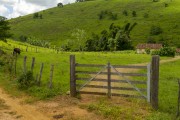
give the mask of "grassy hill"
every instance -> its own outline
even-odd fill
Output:
[[[72,32],[76,29],[81,29],[85,30],[88,36],[90,37],[92,33],[100,34],[101,30],[108,29],[111,23],[115,23],[117,25],[123,26],[128,22],[132,23],[137,22],[138,24],[131,33],[131,38],[134,45],[141,42],[146,42],[148,37],[157,41],[164,39],[173,45],[180,46],[180,12],[180,0],[160,0],[160,2],[152,2],[152,0],[96,0],[92,1],[76,3],[66,5],[62,8],[58,7],[53,8],[39,12],[39,14],[42,14],[42,19],[34,19],[33,14],[13,19],[10,20],[11,26],[12,27],[11,31],[14,35],[14,38],[17,39],[22,35],[30,37],[35,36],[37,39],[49,41],[53,44],[60,46],[65,43],[70,39],[74,39],[72,36]],[[117,14],[117,20],[112,20],[107,16],[103,19],[99,20],[98,14],[102,11],[110,11],[114,14]],[[163,32],[162,34],[150,36],[150,30],[153,25],[161,27]],[[132,17],[132,11],[135,11],[137,15],[136,17]],[[128,16],[123,15],[123,10],[127,10]],[[165,8],[165,2],[167,6]]]

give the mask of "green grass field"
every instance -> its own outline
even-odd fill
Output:
[[[152,25],[159,26],[163,29],[163,33],[157,36],[151,36],[151,37],[157,41],[162,39],[168,40],[171,45],[176,46],[180,46],[179,40],[180,40],[179,33],[180,35],[180,21],[179,23],[180,15],[179,17],[180,11],[180,0],[160,0],[160,2],[152,2],[152,0],[94,0],[94,1],[75,3],[66,5],[62,8],[55,7],[47,10],[42,11],[39,13],[43,15],[43,19],[33,19],[33,14],[21,17],[15,18],[10,20],[10,24],[12,28],[11,31],[14,35],[14,39],[19,39],[20,36],[23,35],[30,37],[35,37],[41,40],[45,40],[59,47],[64,44],[69,40],[75,40],[71,35],[75,29],[82,29],[86,31],[88,38],[92,32],[99,34],[103,30],[108,29],[111,23],[114,23],[123,27],[128,22],[132,23],[137,22],[138,24],[134,29],[131,34],[131,38],[134,45],[147,41],[147,39],[150,35],[150,29]],[[106,10],[111,11],[119,16],[117,20],[111,20],[107,17],[101,20],[98,19],[98,14],[102,11]],[[136,11],[138,17],[132,17],[132,11]],[[124,16],[122,13],[124,9],[128,12],[128,16]],[[148,14],[149,17],[144,18],[144,14]],[[168,7],[163,6],[167,2]]]
[[[34,71],[34,77],[39,72],[41,63],[44,62],[44,68],[42,76],[42,83],[41,87],[36,86],[32,87],[25,91],[25,93],[35,97],[35,99],[45,99],[50,98],[54,96],[60,95],[64,95],[69,89],[70,76],[69,74],[70,70],[69,61],[69,56],[72,54],[76,56],[76,62],[79,63],[98,64],[102,64],[106,65],[109,61],[113,64],[118,64],[123,65],[130,64],[145,63],[150,62],[152,56],[144,54],[137,54],[133,51],[111,52],[60,52],[58,53],[52,49],[43,48],[37,47],[38,51],[36,54],[36,47],[26,44],[9,40],[7,43],[0,42],[0,47],[8,53],[10,54],[14,47],[19,47],[24,51],[18,56],[17,63],[17,74],[15,77],[13,74],[9,75],[10,74],[0,67],[0,85],[12,94],[18,96],[23,92],[17,88],[17,83],[16,79],[23,73],[23,60],[24,56],[27,56],[27,69],[30,70],[31,63],[32,57],[35,57],[36,59]],[[175,118],[177,106],[178,91],[178,87],[177,78],[179,78],[180,61],[175,61],[177,62],[172,62],[160,65],[160,70],[159,93],[159,111],[151,111],[149,115],[148,120],[171,120]],[[105,100],[101,100],[96,103],[91,104],[86,107],[92,111],[99,111],[98,114],[105,116],[105,117],[110,115],[111,120],[120,113],[117,111],[123,112],[127,112],[124,117],[128,119],[133,118],[131,114],[131,113],[135,114],[136,109],[129,111],[129,109],[125,109],[121,107],[115,107],[114,103],[110,103]],[[48,84],[50,72],[50,68],[51,64],[55,65],[53,81],[53,90],[48,89]],[[135,101],[135,105],[139,106],[141,102]],[[143,116],[140,117],[136,116],[134,118],[139,119],[143,118]],[[25,51],[27,45],[28,47],[28,52]],[[160,59],[168,59],[170,58],[163,57]],[[149,109],[145,107],[144,109]]]
[[[26,52],[26,46],[21,43],[10,41],[8,44],[4,43],[2,43],[7,52],[12,52],[13,48],[13,46],[16,46],[22,49],[24,51],[18,56],[17,61],[17,74],[18,76],[22,74],[23,72],[23,64],[24,56],[27,56],[27,69],[30,70],[32,59],[32,57],[35,57],[36,61],[35,60],[34,76],[39,73],[40,69],[41,63],[44,63],[44,68],[42,78],[42,85],[46,88],[48,83],[50,72],[50,67],[52,63],[55,67],[54,68],[54,75],[53,80],[55,93],[58,94],[62,94],[66,93],[69,89],[70,75],[69,76],[70,68],[69,63],[70,59],[70,55],[75,55],[76,57],[76,63],[89,64],[101,64],[105,65],[109,62],[112,64],[118,64],[122,65],[129,64],[135,64],[139,63],[150,62],[151,56],[143,54],[137,54],[136,55],[134,51],[116,52],[66,52],[59,52],[57,55],[57,52],[51,49],[41,48],[37,48],[38,50],[37,54],[36,52],[36,47],[28,47],[29,51],[30,52]],[[34,92],[30,92],[30,93],[34,93],[38,94],[34,96],[44,97],[43,98],[49,97],[47,96],[39,95],[38,91]],[[35,90],[34,88],[31,90]]]

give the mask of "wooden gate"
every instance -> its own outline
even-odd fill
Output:
[[[109,63],[106,65],[84,64],[75,63],[75,56],[71,54],[70,59],[70,64],[71,62],[70,68],[71,70],[70,75],[71,73],[70,80],[71,78],[70,90],[71,96],[76,96],[77,93],[84,94],[103,95],[107,95],[109,99],[112,96],[129,97],[138,98],[142,98],[147,99],[148,102],[150,102],[156,106],[158,105],[158,86],[159,64],[159,57],[157,56],[153,56],[152,61],[152,62],[147,65],[112,65]],[[153,101],[156,100],[155,102]]]

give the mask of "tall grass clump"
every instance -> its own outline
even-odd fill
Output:
[[[33,86],[33,84],[34,86],[36,82],[33,76],[33,73],[30,71],[29,71],[26,73],[21,74],[19,78],[17,79],[19,88],[22,89],[28,89],[28,88]]]

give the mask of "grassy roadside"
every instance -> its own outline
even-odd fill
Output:
[[[27,52],[23,51],[19,57],[18,55],[17,70],[17,76],[19,76],[22,72],[23,59],[26,54],[28,58],[27,61],[27,68],[30,69],[31,63],[31,58],[36,56],[36,62],[35,66],[34,73],[39,73],[39,70],[41,62],[45,63],[44,71],[43,72],[42,83],[43,83],[41,87],[35,86],[30,88],[25,92],[34,97],[38,99],[46,99],[58,95],[65,94],[69,89],[69,54],[75,54],[77,59],[76,61],[79,63],[88,63],[105,64],[110,61],[114,64],[133,64],[142,63],[150,61],[151,56],[147,55],[138,55],[131,51],[121,52],[96,52],[98,53],[90,52],[77,53],[63,52],[57,53],[50,49],[39,48],[39,52],[35,52],[31,51]],[[175,118],[176,111],[177,97],[178,86],[177,82],[179,66],[180,66],[180,61],[176,61],[160,65],[160,74],[159,107],[159,111],[153,111],[145,102],[134,100],[124,99],[130,103],[126,104],[119,104],[115,102],[104,99],[100,99],[93,103],[87,104],[84,106],[80,106],[98,114],[103,116],[108,119],[116,119],[120,118],[130,120],[134,118],[138,120],[144,119],[151,120],[161,120],[159,119],[167,120],[171,120]],[[0,72],[0,85],[7,91],[11,94],[17,96],[22,96],[24,93],[17,88],[17,83],[16,78],[19,78],[12,75],[10,76],[8,72],[1,67]],[[47,86],[49,75],[50,65],[54,63],[56,67],[55,69],[53,83],[54,81],[54,86],[52,90],[48,89]],[[16,43],[11,43],[10,41],[11,46],[16,45],[21,47],[25,49],[26,47],[25,45]],[[12,49],[11,47],[6,47],[6,51],[10,53]],[[134,108],[139,108],[138,111]],[[143,110],[146,114],[144,116]],[[160,58],[163,59],[168,59],[166,58]],[[27,101],[30,102],[31,100]]]

